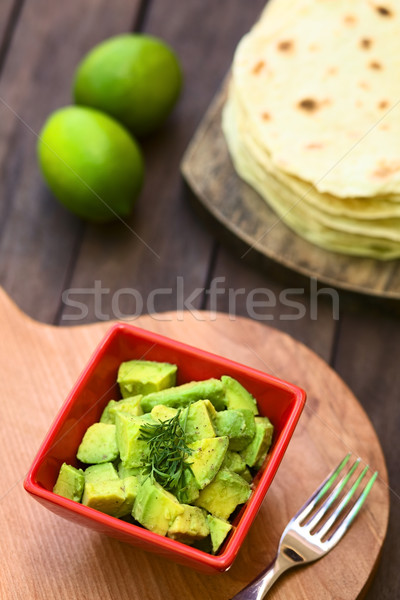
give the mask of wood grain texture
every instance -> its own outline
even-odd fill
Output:
[[[82,223],[55,202],[46,188],[40,175],[36,157],[37,136],[45,120],[52,110],[71,103],[71,87],[74,70],[85,52],[102,39],[130,28],[139,7],[139,0],[117,0],[111,4],[105,0],[87,0],[83,10],[80,0],[73,0],[64,4],[61,11],[59,3],[46,0],[38,0],[24,4],[5,62],[0,82],[0,162],[3,168],[0,183],[0,281],[24,309],[40,320],[52,322],[58,311],[61,293],[74,256],[75,247],[81,236]]]
[[[153,0],[143,22],[144,31],[162,38],[174,48],[182,64],[184,79],[183,93],[176,108],[164,128],[142,142],[146,167],[145,185],[131,218],[127,220],[128,227],[118,224],[101,228],[88,226],[69,286],[74,289],[93,287],[95,280],[105,283],[109,291],[102,299],[102,312],[110,318],[117,317],[116,311],[125,314],[171,310],[184,297],[189,297],[196,289],[205,287],[213,244],[213,240],[186,205],[179,169],[181,158],[198,124],[199,118],[205,111],[226,70],[237,42],[256,18],[264,4],[263,0],[252,1],[243,12],[241,0],[223,0],[205,3],[198,0],[187,0],[183,11],[181,0]],[[73,297],[89,306],[85,321],[99,320],[99,312],[96,308],[94,296],[76,292]],[[68,323],[77,311],[65,305],[60,323]],[[204,299],[200,292],[193,303],[198,309]],[[151,304],[151,294],[156,289],[164,290],[155,297],[154,305]],[[137,302],[138,296],[143,300],[143,312]]]
[[[378,309],[367,306],[359,307],[357,311],[348,311],[343,317],[333,366],[357,395],[364,399],[363,404],[376,430],[382,432],[381,439],[382,447],[387,461],[389,477],[391,484],[391,510],[389,532],[384,547],[379,572],[379,579],[373,583],[370,593],[372,598],[386,599],[400,597],[400,582],[397,569],[399,552],[400,526],[400,488],[399,481],[400,465],[398,441],[400,426],[400,406],[399,402],[400,372],[398,363],[400,342],[400,330],[390,313],[382,315]],[[378,581],[385,581],[385,591],[378,585]]]
[[[3,0],[0,4],[0,62],[3,58],[3,53],[5,54],[7,49],[3,46],[8,43],[8,32],[10,25],[10,19],[12,18],[13,10],[16,7],[18,0]]]
[[[181,171],[194,193],[192,200],[200,204],[199,208],[218,236],[234,245],[241,257],[257,263],[267,271],[272,261],[279,263],[283,268],[296,271],[306,277],[313,277],[330,285],[350,291],[390,299],[400,299],[400,260],[384,261],[348,256],[326,251],[308,242],[292,232],[258,194],[235,173],[221,128],[221,112],[226,96],[226,84],[224,84],[212,103],[196,133],[183,159]]]
[[[219,250],[212,273],[212,277],[205,308],[210,311],[214,309],[233,315],[241,315],[272,326],[291,335],[312,349],[328,363],[331,358],[332,348],[339,323],[340,311],[340,297],[334,290],[317,289],[315,282],[301,285],[289,280],[286,287],[270,277],[267,281],[260,271],[253,268],[244,260],[232,255],[222,246]],[[213,292],[213,282],[216,287]]]
[[[136,325],[182,340],[290,380],[304,387],[308,394],[307,404],[283,462],[237,559],[228,574],[206,576],[62,520],[35,502],[22,488],[22,480],[41,441],[68,391],[109,325],[102,323],[72,328],[58,328],[37,323],[23,315],[0,289],[0,366],[3,376],[0,381],[2,435],[0,439],[2,462],[0,474],[1,490],[2,543],[0,547],[0,580],[2,598],[55,598],[75,600],[142,598],[146,600],[189,598],[196,600],[228,600],[254,577],[272,558],[284,525],[327,473],[350,449],[380,471],[380,476],[365,507],[344,539],[330,555],[312,566],[296,570],[286,575],[270,594],[272,600],[353,600],[360,595],[377,560],[385,536],[389,509],[387,477],[382,451],[372,426],[358,402],[340,378],[315,354],[288,336],[269,327],[238,317],[232,322],[227,315],[218,314],[213,321],[203,312],[204,319],[196,319],[188,312],[181,321],[174,313],[166,313],[160,321],[147,316],[134,320]]]

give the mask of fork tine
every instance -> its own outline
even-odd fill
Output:
[[[342,491],[350,479],[352,475],[357,468],[360,462],[360,458],[358,458],[350,469],[345,476],[340,479],[333,490],[322,505],[307,523],[306,526],[308,530],[314,529],[327,513],[330,507],[335,501],[339,496]]]
[[[332,514],[318,533],[319,538],[322,539],[324,536],[337,521],[339,516],[354,494],[370,467],[366,466],[356,480],[350,489],[344,497],[336,509]],[[373,484],[378,473],[374,473],[364,490],[351,510],[336,531],[334,536],[340,529],[341,533],[337,538],[337,542],[345,532],[348,527],[361,507]],[[332,540],[333,536],[331,536],[328,541]],[[341,529],[342,525],[346,523],[346,525]]]
[[[367,497],[378,475],[378,471],[375,471],[358,499],[351,510],[343,521],[333,534],[328,540],[329,544],[333,546],[339,541],[350,526],[361,508]]]
[[[293,521],[301,522],[311,513],[314,508],[332,486],[343,469],[351,457],[351,453],[348,453],[335,469],[328,476],[320,485],[296,514],[293,519]]]

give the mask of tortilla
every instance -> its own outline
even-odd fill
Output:
[[[393,0],[382,3],[371,0],[299,0],[294,4],[289,0],[271,0],[258,22],[239,44],[234,58],[229,96],[223,115],[223,129],[237,173],[258,191],[284,222],[309,241],[329,250],[383,259],[400,257],[400,35],[400,6],[396,9]]]
[[[351,0],[298,0],[294,4],[284,0],[272,0],[251,32],[241,41],[235,54],[233,72],[236,92],[276,167],[311,183],[321,192],[327,192],[339,197],[367,197],[400,192],[400,6],[392,1]]]

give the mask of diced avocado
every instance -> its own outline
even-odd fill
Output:
[[[241,455],[237,452],[232,451],[228,450],[226,454],[223,462],[221,468],[225,467],[231,471],[236,473],[240,475],[245,471],[247,467],[245,462]]]
[[[138,360],[131,360],[121,364],[119,368],[117,381],[123,398],[129,397],[139,394],[149,394],[175,385],[176,379],[177,366],[172,364],[152,361]]]
[[[65,463],[63,463],[61,467],[55,484],[53,488],[53,492],[59,495],[77,502],[81,501],[85,480],[84,472],[83,471]]]
[[[228,519],[231,514],[238,505],[247,501],[251,493],[250,485],[240,476],[223,467],[217,474],[211,483],[204,488],[195,502],[195,505],[204,508],[213,515],[223,519]]]
[[[184,508],[172,494],[161,487],[156,481],[152,482],[149,476],[140,486],[133,506],[132,515],[139,523],[151,531],[165,536],[170,526],[177,516],[183,513]]]
[[[185,427],[186,439],[189,442],[204,438],[215,437],[215,430],[211,420],[208,405],[212,406],[213,410],[217,414],[214,408],[208,400],[198,400],[181,411],[180,420],[181,425]],[[164,421],[174,417],[179,409],[160,404],[153,407],[150,414],[156,420]]]
[[[117,516],[120,508],[123,504],[126,498],[125,491],[123,487],[123,481],[118,479],[105,481],[100,479],[95,481],[85,483],[84,491],[82,499],[82,504],[83,504],[112,516]]]
[[[100,422],[115,423],[116,414],[119,412],[126,412],[134,416],[139,416],[143,414],[140,402],[141,402],[142,395],[140,393],[139,395],[128,397],[122,400],[118,401],[111,400],[105,408],[101,417]]]
[[[188,445],[194,452],[188,457],[187,461],[190,466],[200,489],[202,489],[206,486],[213,480],[221,466],[228,448],[229,440],[227,436],[221,437],[207,438],[196,441]]]
[[[181,504],[192,504],[199,495],[199,487],[195,478],[191,470],[186,468],[184,471],[184,484],[177,493],[177,498]]]
[[[251,410],[254,415],[258,414],[257,404],[255,399],[238,381],[228,376],[222,376],[221,379],[224,388],[226,401],[226,405],[228,409],[246,409]]]
[[[115,516],[120,517],[126,516],[131,514],[134,502],[136,498],[139,487],[139,481],[137,477],[133,476],[128,476],[122,480],[122,487],[125,493],[125,499],[123,503],[119,508]]]
[[[123,479],[130,476],[134,476],[138,478],[140,480],[142,476],[143,471],[143,467],[131,467],[127,466],[124,462],[121,461],[118,466],[118,475],[120,479]]]
[[[104,409],[100,418],[100,422],[102,423],[115,424],[115,415],[111,415],[111,408],[118,403],[114,400],[110,400]]]
[[[86,430],[81,443],[78,449],[77,457],[81,462],[89,464],[94,464],[114,461],[119,455],[116,439],[116,428],[114,424],[100,423],[95,423]]]
[[[200,400],[195,402],[183,411],[181,421],[186,423],[185,431],[188,442],[195,441],[201,439],[215,437],[216,435],[214,427],[210,417],[210,412],[206,403],[211,404],[208,400]]]
[[[97,464],[87,467],[84,473],[85,477],[85,483],[90,483],[97,480],[97,481],[118,480],[119,478],[118,474],[114,466],[110,461],[106,463]]]
[[[173,539],[190,545],[199,540],[203,539],[209,535],[209,528],[204,511],[197,507],[186,504],[182,504],[184,512],[176,517],[168,529],[167,536]]]
[[[208,399],[204,399],[201,401],[203,401],[208,411],[211,421],[213,422],[214,419],[216,414],[217,414],[217,411],[214,405]],[[222,407],[218,410],[222,410],[226,407],[224,406],[220,406]]]
[[[177,413],[177,409],[164,405],[160,404],[153,407],[150,414],[155,421],[165,421],[174,417]]]
[[[241,451],[241,455],[249,467],[260,468],[271,445],[273,432],[273,426],[267,417],[255,417],[256,427],[256,432],[252,441],[245,449]]]
[[[247,466],[246,469],[244,471],[240,473],[240,475],[246,482],[251,483],[253,479],[251,472]]]
[[[142,408],[145,413],[150,412],[155,405],[162,404],[175,408],[184,407],[190,403],[203,399],[208,399],[214,406],[217,410],[221,410],[225,408],[225,398],[224,387],[219,380],[211,378],[203,381],[194,381],[166,389],[159,392],[150,393],[142,398],[141,404]]]
[[[121,460],[126,467],[140,467],[146,458],[148,451],[148,443],[144,440],[140,440],[141,434],[140,428],[146,423],[154,421],[150,415],[135,416],[119,411],[116,415],[116,436],[117,444],[120,454]]]
[[[214,423],[215,423],[215,428],[218,436],[229,436],[229,450],[239,451],[244,449],[251,441],[255,434],[255,420],[252,411],[245,409],[231,409],[223,411],[217,412]]]
[[[218,550],[228,534],[232,528],[232,525],[227,521],[210,514],[207,514],[207,520],[208,524],[211,538],[212,548],[212,552],[215,554]]]

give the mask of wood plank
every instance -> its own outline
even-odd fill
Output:
[[[111,35],[125,30],[133,21],[139,7],[139,0],[117,0],[111,4],[105,0],[88,0],[83,11],[81,2],[73,0],[62,5],[44,0],[25,3],[7,58],[0,83],[0,96],[4,99],[0,106],[0,162],[2,169],[0,192],[3,204],[0,250],[0,282],[26,311],[40,320],[52,322],[57,314],[61,294],[76,244],[81,234],[81,222],[72,216],[54,201],[45,187],[38,169],[35,149],[38,133],[46,118],[52,110],[71,102],[70,92],[73,72],[82,55],[96,43]]]
[[[391,488],[391,511],[390,524],[379,570],[379,579],[372,587],[368,598],[400,598],[400,583],[397,566],[400,560],[400,551],[398,541],[400,537],[400,485],[399,452],[400,408],[398,393],[400,386],[399,354],[400,340],[400,331],[398,317],[377,307],[365,306],[358,306],[357,310],[346,312],[343,317],[340,335],[338,339],[336,355],[333,366],[359,398],[373,423],[381,442],[387,463]],[[378,582],[384,583],[384,592]]]
[[[118,224],[106,229],[88,227],[70,286],[74,289],[93,289],[95,280],[99,280],[109,292],[102,297],[102,312],[108,318],[137,312],[136,296],[143,300],[143,312],[151,311],[151,294],[156,289],[165,290],[156,297],[154,308],[156,312],[171,309],[194,294],[193,306],[199,307],[202,301],[201,290],[205,284],[212,248],[212,239],[187,206],[182,191],[179,166],[182,155],[200,119],[226,71],[238,40],[256,18],[263,5],[262,0],[250,3],[244,12],[241,0],[206,1],[190,0],[183,4],[178,0],[167,2],[159,0],[153,2],[143,26],[147,32],[161,37],[171,44],[182,61],[185,79],[183,96],[167,125],[144,143],[147,176],[145,186],[137,204],[135,212],[128,224],[135,234]],[[96,308],[93,293],[80,293],[73,291],[73,298],[87,305],[87,313],[83,321],[97,320],[100,313]],[[66,306],[61,318],[61,323],[67,323],[80,312],[74,308]]]
[[[7,37],[7,33],[9,29],[10,25],[10,20],[15,9],[21,2],[18,0],[3,0],[0,4],[0,61],[3,62],[3,55],[5,55],[8,49],[4,47],[4,43],[8,43]]]
[[[291,335],[312,349],[329,362],[331,358],[332,346],[340,315],[340,297],[337,291],[330,288],[318,286],[315,280],[300,285],[295,281],[283,282],[251,266],[244,260],[221,247],[212,275],[210,290],[207,295],[207,309],[228,312],[233,322],[236,315],[245,316],[272,326]]]
[[[0,443],[5,458],[0,475],[1,490],[2,542],[0,546],[0,577],[3,596],[9,598],[33,597],[37,600],[45,600],[55,596],[61,600],[132,598],[175,600],[180,597],[195,600],[227,600],[249,582],[273,557],[282,531],[288,520],[319,483],[350,449],[381,472],[366,505],[345,537],[329,556],[306,568],[297,569],[286,575],[272,590],[269,597],[278,600],[354,600],[361,593],[376,562],[385,534],[389,511],[387,477],[382,451],[370,422],[353,395],[332,369],[310,350],[287,335],[265,325],[239,317],[231,324],[228,315],[219,314],[211,321],[207,312],[199,320],[186,311],[183,321],[178,321],[174,313],[166,314],[160,322],[147,315],[138,319],[137,325],[214,352],[262,370],[268,365],[268,371],[307,389],[307,402],[285,456],[256,518],[231,569],[225,573],[212,576],[197,572],[104,536],[58,517],[29,498],[22,486],[22,480],[49,426],[68,391],[110,323],[106,323],[64,328],[39,325],[15,309],[0,288],[0,368],[5,376],[0,379],[0,396],[14,401],[0,403],[0,417],[4,433]],[[21,361],[31,366],[21,370]]]

